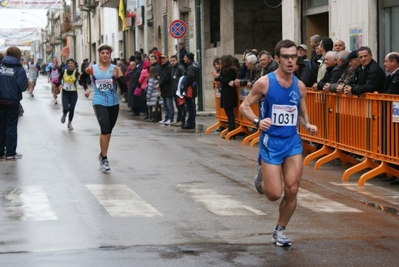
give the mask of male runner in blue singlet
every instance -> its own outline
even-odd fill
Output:
[[[297,194],[302,173],[302,143],[297,131],[298,121],[310,133],[314,135],[317,131],[317,127],[309,122],[305,100],[306,94],[306,86],[293,75],[297,57],[297,46],[292,40],[282,40],[275,47],[275,59],[279,64],[279,69],[259,79],[254,85],[250,93],[244,100],[240,107],[240,112],[262,131],[259,141],[260,148],[258,174],[255,179],[255,185],[258,192],[266,195],[269,200],[276,201],[284,194],[280,204],[278,222],[272,237],[272,242],[278,246],[290,246],[291,242],[285,235],[285,229],[296,207],[297,199]],[[250,107],[260,100],[261,119],[255,115]],[[283,177],[283,184],[280,178]]]

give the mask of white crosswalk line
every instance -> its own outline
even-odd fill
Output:
[[[42,186],[23,186],[15,189],[4,197],[8,201],[5,205],[7,210],[10,214],[10,217],[18,220],[25,221],[37,221],[58,220],[58,218],[52,207],[46,194]]]
[[[361,213],[362,211],[355,208],[350,207],[341,203],[322,197],[319,195],[308,191],[304,189],[300,188],[299,192],[297,197],[299,205],[312,211],[320,213],[338,213],[342,212],[357,213]]]
[[[116,217],[147,217],[162,216],[162,214],[149,204],[132,190],[125,185],[118,184],[114,185],[95,184],[93,185],[85,185],[91,192],[99,202],[106,210],[111,216]]]
[[[331,183],[334,185],[338,186],[342,186],[349,190],[362,194],[366,196],[370,196],[376,198],[382,199],[385,201],[395,205],[399,205],[399,196],[397,192],[397,191],[381,187],[366,183],[364,186],[360,186],[359,187],[357,183]]]
[[[203,204],[208,210],[217,215],[224,216],[234,216],[257,215],[267,215],[261,211],[254,208],[249,207],[238,201],[231,199],[231,196],[222,194],[216,191],[209,188],[204,184],[200,183],[194,183],[192,184],[179,184],[178,187],[180,191],[190,196],[195,201]]]

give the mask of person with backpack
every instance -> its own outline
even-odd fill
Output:
[[[199,74],[200,68],[199,63],[195,62],[193,53],[189,52],[184,57],[184,61],[187,67],[186,70],[185,75],[187,78],[186,82],[187,84],[187,88],[191,86],[191,96],[188,89],[185,98],[185,103],[189,114],[186,123],[182,125],[182,129],[196,129],[196,111],[195,98],[197,97],[198,89]],[[183,117],[183,122],[185,119]]]
[[[185,71],[185,69],[183,65],[177,60],[177,56],[173,54],[170,58],[170,62],[173,67],[172,74],[172,86],[176,108],[177,108],[177,116],[176,123],[172,125],[175,126],[182,126],[184,123],[183,118],[185,115],[185,107],[184,102],[181,104],[179,104],[178,98],[176,95],[176,93],[178,89],[178,85],[180,78],[184,75]]]

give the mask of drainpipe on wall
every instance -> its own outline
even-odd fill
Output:
[[[200,0],[196,0],[195,3],[195,7],[196,27],[196,41],[197,55],[198,62],[200,66],[199,76],[198,91],[198,111],[203,111],[204,109],[203,99],[202,80],[202,46],[201,31],[202,33],[201,26],[201,5]]]
[[[125,30],[122,30],[123,46],[123,56],[126,60],[127,59],[126,52],[126,41],[125,37],[126,38],[125,34]]]

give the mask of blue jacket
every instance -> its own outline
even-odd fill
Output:
[[[0,66],[0,102],[19,102],[22,98],[22,92],[26,91],[28,86],[28,81],[26,73],[18,59],[14,57],[10,56],[4,57]]]

